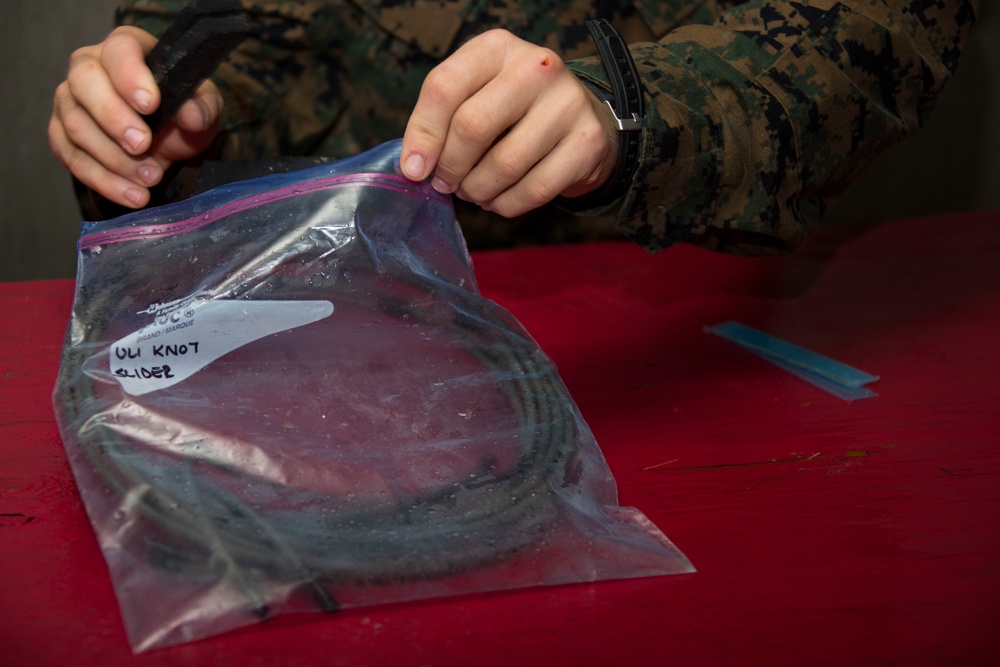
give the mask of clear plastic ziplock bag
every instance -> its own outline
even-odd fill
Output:
[[[217,188],[185,202],[83,226],[73,310],[54,398],[57,419],[77,483],[109,568],[132,648],[137,652],[205,637],[280,613],[341,608],[517,587],[692,572],[691,563],[636,509],[619,507],[613,478],[590,431],[551,363],[512,315],[480,295],[450,199],[400,176],[396,141],[348,160]]]

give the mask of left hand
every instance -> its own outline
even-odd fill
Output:
[[[612,175],[617,157],[617,136],[606,109],[550,49],[535,46],[499,28],[473,38],[431,71],[426,78],[404,134],[401,161],[404,176],[419,181],[432,175],[432,186],[441,193],[450,193],[509,218],[542,206],[558,196],[577,197],[598,188]]]

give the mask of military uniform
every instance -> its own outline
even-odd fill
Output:
[[[646,112],[639,162],[628,192],[608,206],[574,215],[550,205],[511,222],[470,207],[458,210],[471,247],[597,238],[613,227],[652,251],[682,241],[740,254],[767,254],[794,249],[836,196],[874,157],[923,125],[946,79],[953,73],[975,16],[979,0],[754,0],[591,0],[590,4],[569,0],[493,2],[489,0],[250,0],[244,3],[253,18],[254,34],[214,76],[226,101],[220,136],[207,157],[231,161],[270,155],[347,156],[402,135],[425,75],[465,40],[495,26],[559,52],[578,76],[606,89],[609,85],[583,22],[589,18],[608,18],[626,38],[642,79]],[[160,34],[185,0],[133,0],[122,3],[116,20]]]

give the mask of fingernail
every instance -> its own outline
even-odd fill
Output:
[[[142,197],[142,193],[137,189],[131,188],[125,191],[125,198],[136,207],[138,207],[141,205]]]
[[[434,177],[431,183],[432,187],[438,192],[442,194],[450,194],[455,190],[449,184],[439,177]]]
[[[138,109],[143,112],[146,112],[152,102],[152,95],[148,92],[144,90],[139,90],[134,93],[133,99]]]
[[[417,181],[424,179],[425,160],[422,155],[415,153],[411,153],[403,166],[404,175],[412,180]]]
[[[160,170],[157,166],[149,165],[143,165],[139,167],[137,174],[143,182],[151,185],[158,180],[160,174]]]
[[[128,128],[124,134],[124,139],[128,147],[133,151],[138,151],[146,137],[146,133],[134,128]]]

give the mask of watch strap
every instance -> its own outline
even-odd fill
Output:
[[[604,205],[618,198],[628,190],[638,162],[644,115],[642,91],[637,68],[624,40],[611,23],[603,19],[586,21],[586,25],[597,47],[601,62],[611,86],[612,100],[603,100],[619,133],[617,161],[613,173],[601,187],[589,193],[570,199],[564,198],[559,201],[561,205],[572,210],[584,210]]]

